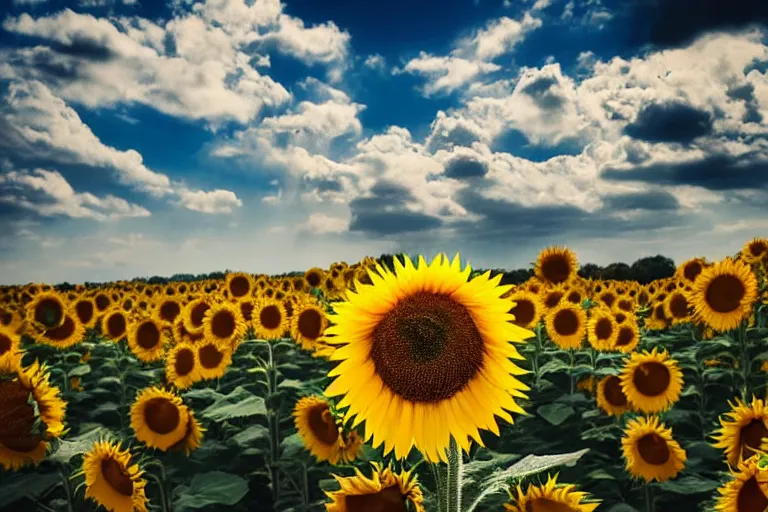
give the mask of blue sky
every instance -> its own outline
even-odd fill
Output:
[[[660,7],[641,0],[447,0],[377,2],[278,0],[10,0],[0,19],[0,283],[101,281],[229,269],[274,274],[395,251],[413,253],[462,252],[476,268],[526,267],[547,245],[564,244],[576,250],[582,262],[608,263],[661,253],[680,261],[695,256],[720,257],[735,252],[747,239],[768,233],[768,7],[749,0],[717,1],[668,0]]]

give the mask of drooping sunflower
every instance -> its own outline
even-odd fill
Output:
[[[539,253],[534,271],[537,278],[546,283],[553,284],[559,284],[568,282],[575,276],[578,270],[578,264],[576,256],[573,252],[565,247],[549,247]]]
[[[669,294],[665,299],[663,305],[665,312],[665,316],[670,319],[672,325],[677,325],[688,322],[691,320],[692,309],[688,299],[688,294],[683,290],[679,289],[669,293]]]
[[[419,486],[416,475],[409,471],[395,473],[390,466],[384,468],[379,462],[371,462],[373,469],[372,478],[367,478],[359,469],[355,468],[356,475],[351,477],[340,477],[336,475],[332,475],[340,485],[340,490],[331,492],[324,492],[333,502],[326,504],[326,512],[386,511],[402,511],[425,512],[423,501],[423,494]]]
[[[739,461],[735,471],[732,470],[733,479],[727,482],[718,489],[719,496],[715,505],[715,512],[753,512],[764,511],[768,505],[768,484],[764,476],[765,470],[759,467],[757,457],[752,457],[745,461]]]
[[[636,352],[632,353],[622,369],[620,377],[622,389],[633,409],[645,413],[654,413],[661,412],[669,408],[679,399],[683,383],[683,374],[677,362],[671,358],[666,350],[660,352],[655,346],[651,351]]]
[[[63,323],[59,326],[52,329],[46,330],[35,336],[36,340],[41,343],[55,347],[61,350],[68,348],[80,342],[85,335],[85,327],[78,321],[76,316],[68,310],[65,314]]]
[[[575,485],[557,483],[558,474],[553,476],[548,474],[547,483],[540,485],[529,484],[525,491],[521,485],[511,489],[507,490],[512,502],[505,503],[505,511],[512,512],[554,511],[561,512],[592,512],[600,505],[600,501],[592,499],[587,492],[577,491]]]
[[[735,403],[729,402],[731,410],[723,415],[719,420],[721,427],[712,435],[716,442],[713,446],[724,450],[727,461],[732,467],[736,467],[738,462],[746,460],[755,454],[754,449],[761,449],[762,439],[768,436],[768,409],[763,399],[758,399],[753,396],[750,404],[746,404],[736,397]]]
[[[746,243],[740,253],[741,259],[749,264],[756,264],[768,257],[768,239],[762,238],[754,238]]]
[[[195,346],[199,363],[200,379],[209,380],[221,378],[232,363],[232,350],[230,346],[212,341],[205,340]]]
[[[42,292],[36,295],[33,300],[26,305],[26,318],[29,322],[31,327],[40,332],[47,330],[54,329],[62,325],[65,319],[66,313],[66,303],[63,297],[59,293],[52,291],[47,292]]]
[[[627,423],[622,440],[622,447],[628,473],[634,477],[643,479],[647,482],[655,480],[661,482],[674,478],[683,468],[687,459],[686,453],[672,435],[672,431],[659,421],[658,416],[634,418]]]
[[[304,280],[306,284],[309,289],[318,288],[321,286],[325,276],[324,270],[318,267],[314,267],[307,270],[304,275]]]
[[[179,389],[185,389],[201,379],[200,375],[199,362],[197,357],[197,353],[193,345],[183,342],[175,345],[166,353],[165,365],[166,381]]]
[[[210,308],[205,312],[205,317],[203,322],[205,339],[211,341],[232,346],[239,342],[247,330],[247,326],[244,321],[241,312],[237,306],[228,302],[213,303]]]
[[[169,451],[183,451],[187,457],[195,450],[201,446],[204,434],[206,430],[197,420],[192,409],[188,408],[189,422],[188,420],[186,431],[184,435],[180,441],[169,448]]]
[[[135,433],[136,438],[150,447],[165,451],[180,442],[186,434],[189,420],[189,410],[182,402],[181,398],[175,394],[158,387],[151,387],[143,390],[138,394],[131,408],[131,426]]]
[[[253,294],[254,284],[252,277],[246,273],[239,272],[235,273],[229,273],[226,277],[225,288],[228,292],[230,297],[236,301],[249,297]]]
[[[619,327],[611,310],[604,307],[597,307],[590,310],[590,315],[587,326],[587,339],[592,348],[599,351],[604,351],[611,350],[615,344],[618,337]]]
[[[121,444],[107,441],[98,441],[93,446],[83,457],[82,472],[85,477],[86,491],[84,495],[112,512],[147,512],[146,480],[142,477],[143,473],[138,464],[131,465],[131,454],[128,448],[121,450]]]
[[[553,309],[547,312],[544,319],[547,333],[554,343],[563,350],[574,349],[578,349],[582,347],[587,330],[587,319],[586,312],[581,307],[568,302],[562,302]]]
[[[103,336],[110,341],[117,343],[126,337],[128,330],[128,319],[125,312],[118,306],[114,306],[107,311],[102,318],[101,325],[101,331]]]
[[[300,399],[296,404],[293,412],[294,422],[298,433],[307,449],[319,462],[327,461],[331,464],[348,463],[354,460],[363,444],[362,440],[354,431],[348,432],[342,427],[341,422],[335,417],[328,401],[320,397],[308,396]]]
[[[618,327],[616,340],[614,344],[611,348],[614,350],[625,353],[632,353],[638,345],[640,340],[639,327],[635,318],[634,317],[630,318],[626,317],[622,318],[617,315],[614,317],[616,318]]]
[[[166,332],[158,319],[151,317],[146,317],[135,322],[130,326],[127,339],[128,345],[134,355],[140,360],[147,363],[159,360],[163,357],[165,346],[168,340]]]
[[[718,331],[726,331],[736,328],[742,320],[748,317],[757,298],[757,279],[749,266],[744,263],[727,258],[703,270],[693,285],[693,289],[690,299],[694,307],[696,315],[707,325]]]
[[[185,307],[183,313],[183,320],[186,330],[190,333],[199,333],[203,332],[205,315],[211,305],[207,297],[199,297],[189,302]]]
[[[291,322],[291,334],[293,338],[300,346],[306,350],[312,350],[324,333],[328,325],[328,321],[324,309],[318,305],[308,302],[300,305],[294,313]]]
[[[268,340],[278,339],[282,337],[288,328],[287,314],[283,305],[279,300],[271,299],[261,299],[256,303],[254,308],[252,324],[255,336],[259,339]]]
[[[598,384],[597,391],[597,406],[610,416],[620,416],[630,410],[629,403],[625,394],[622,389],[619,376],[610,375],[601,379]]]
[[[60,389],[50,385],[47,370],[36,361],[25,369],[12,360],[5,360],[0,377],[0,465],[8,470],[16,470],[28,464],[37,465],[46,457],[49,440],[60,437],[63,433],[66,404],[60,397]]]
[[[508,299],[512,304],[512,308],[507,312],[514,316],[512,323],[524,329],[531,329],[538,324],[542,316],[543,308],[538,294],[525,290],[520,290],[511,294]]]
[[[374,285],[361,285],[356,292],[347,292],[345,301],[337,303],[324,339],[329,345],[339,345],[330,359],[342,362],[327,374],[335,379],[324,393],[330,397],[345,395],[338,407],[348,407],[347,417],[356,416],[354,426],[365,420],[365,440],[374,436],[374,448],[384,443],[387,455],[394,449],[396,458],[404,458],[414,444],[429,461],[446,460],[445,451],[452,436],[463,450],[469,450],[469,436],[482,445],[478,428],[488,429],[499,435],[494,414],[512,422],[512,417],[507,411],[524,413],[514,397],[522,397],[529,388],[514,376],[528,373],[509,360],[522,358],[513,344],[533,336],[532,332],[512,324],[508,300],[500,298],[510,287],[498,285],[501,275],[491,278],[489,272],[468,281],[471,271],[468,265],[462,272],[458,254],[452,262],[440,254],[429,264],[420,256],[417,269],[409,258],[395,259],[395,273],[378,265],[378,275],[371,273]],[[399,418],[396,425],[386,418]]]

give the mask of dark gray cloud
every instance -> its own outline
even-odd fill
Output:
[[[742,121],[746,123],[752,122],[757,123],[762,123],[763,117],[760,111],[760,106],[754,94],[754,86],[752,83],[746,82],[728,89],[727,93],[730,98],[743,101],[746,111]]]
[[[466,178],[481,177],[487,174],[488,170],[487,164],[468,156],[458,156],[445,163],[444,168],[444,175],[449,178],[461,179]]]
[[[521,92],[526,94],[531,97],[540,108],[546,110],[553,110],[562,108],[566,101],[566,99],[552,88],[559,83],[554,77],[542,76],[532,81],[521,88]]]
[[[678,163],[662,163],[637,166],[626,170],[613,168],[606,168],[600,174],[604,179],[619,181],[632,181],[652,183],[663,185],[692,185],[718,191],[740,189],[760,189],[768,187],[768,159],[765,155],[753,154],[737,158],[730,155],[711,155],[701,159]]]
[[[683,47],[705,32],[738,30],[755,25],[768,26],[768,2],[762,0],[611,0],[617,7],[629,8],[627,33],[631,43],[640,45],[649,44],[660,48]]]
[[[432,216],[408,210],[405,206],[406,202],[414,200],[412,194],[405,188],[395,183],[381,181],[372,187],[369,197],[363,197],[355,199],[350,202],[351,217],[350,231],[364,232],[369,234],[382,236],[426,230],[440,227],[443,223],[440,219]]]
[[[654,191],[640,192],[620,194],[603,198],[604,206],[604,210],[635,210],[639,209],[652,211],[671,210],[679,210],[680,204],[676,197],[667,191]]]
[[[712,116],[708,113],[681,102],[669,102],[665,103],[656,103],[645,106],[638,114],[636,120],[625,127],[624,133],[634,138],[651,142],[666,142],[686,144],[701,136],[707,135],[712,132],[713,122]]]
[[[49,43],[50,48],[55,52],[66,55],[85,60],[103,62],[108,61],[116,57],[115,53],[105,44],[81,34],[75,34],[68,43],[63,43],[55,41]]]

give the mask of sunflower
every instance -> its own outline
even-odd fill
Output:
[[[512,304],[512,308],[507,312],[514,316],[512,323],[524,329],[531,329],[540,322],[543,311],[543,306],[537,293],[524,290],[520,290],[509,295],[508,299]]]
[[[590,499],[588,493],[576,491],[576,486],[572,484],[561,484],[557,482],[558,475],[553,476],[548,475],[546,484],[540,485],[529,484],[524,492],[520,484],[514,489],[507,490],[512,501],[504,505],[506,511],[513,512],[553,511],[564,512],[593,512],[601,502]]]
[[[340,485],[340,490],[331,492],[325,490],[325,494],[333,501],[326,504],[326,512],[399,511],[411,510],[415,512],[425,512],[423,501],[423,494],[419,486],[416,476],[410,471],[394,472],[390,466],[384,468],[379,462],[371,462],[373,469],[372,478],[367,478],[359,469],[355,468],[356,476],[344,477],[332,475]]]
[[[197,358],[199,365],[200,379],[209,380],[221,378],[232,363],[232,350],[229,345],[222,344],[207,340],[194,346],[197,351]]]
[[[395,259],[395,273],[378,265],[378,275],[371,273],[374,285],[361,285],[356,292],[348,292],[346,301],[335,304],[330,326],[323,339],[330,345],[338,345],[330,359],[342,362],[327,374],[336,378],[324,393],[331,397],[345,395],[338,405],[341,409],[348,406],[347,417],[356,416],[355,425],[365,420],[365,440],[373,438],[374,448],[384,442],[386,455],[394,449],[397,458],[404,458],[414,444],[429,461],[446,460],[445,451],[452,436],[466,452],[469,448],[469,435],[482,445],[478,427],[499,433],[494,414],[512,422],[512,417],[507,411],[524,413],[514,397],[525,397],[523,391],[530,389],[514,377],[527,373],[509,359],[523,359],[513,344],[533,336],[532,332],[512,324],[508,300],[500,298],[510,287],[498,285],[501,275],[491,278],[489,272],[468,281],[471,271],[468,265],[462,272],[458,253],[451,263],[444,255],[437,256],[430,265],[420,256],[417,269],[409,258]],[[399,418],[396,425],[387,418]]]
[[[550,310],[556,307],[564,297],[567,291],[564,285],[551,285],[541,289],[539,293],[541,301],[546,309]]]
[[[246,325],[250,325],[252,321],[253,317],[253,311],[255,307],[255,299],[252,297],[239,300],[238,305],[240,309],[241,315]]]
[[[682,290],[675,290],[666,297],[663,304],[665,316],[671,320],[672,325],[677,325],[683,323],[689,322],[691,318],[692,309],[688,300],[688,294]]]
[[[745,244],[740,253],[742,260],[749,264],[754,264],[766,259],[768,256],[768,239],[762,238],[754,238]]]
[[[563,302],[545,315],[545,324],[547,333],[554,343],[560,348],[565,350],[581,348],[587,331],[587,318],[586,313],[581,307],[568,302]]]
[[[660,353],[655,346],[651,352],[644,351],[632,353],[629,359],[625,364],[620,375],[622,389],[633,409],[646,413],[656,413],[666,410],[679,399],[683,383],[683,374],[676,361],[670,357],[666,350]]]
[[[101,331],[104,337],[113,342],[117,343],[127,336],[128,328],[128,319],[124,311],[119,306],[115,306],[106,312],[102,318],[101,325]]]
[[[46,330],[55,329],[63,324],[66,316],[66,305],[63,297],[57,293],[52,292],[43,292],[36,295],[33,300],[26,305],[26,318],[36,330],[41,332]]]
[[[12,366],[18,366],[21,360],[22,352],[20,348],[21,339],[21,335],[9,329],[0,326],[0,367],[4,367],[6,362]]]
[[[310,303],[301,304],[291,319],[291,334],[295,341],[303,348],[307,350],[311,350],[322,336],[327,327],[328,323],[324,309],[318,305]]]
[[[150,447],[165,451],[180,442],[186,436],[189,419],[189,410],[182,402],[181,398],[173,393],[158,387],[151,387],[143,390],[138,394],[130,410],[131,425],[137,439]]]
[[[211,305],[209,301],[206,297],[200,297],[189,302],[185,307],[183,311],[183,320],[186,330],[190,333],[199,333],[203,332],[205,315]]]
[[[597,301],[610,308],[614,307],[619,297],[615,290],[607,288],[601,292],[596,297]]]
[[[85,335],[85,327],[78,321],[76,316],[70,312],[67,312],[64,317],[64,322],[58,327],[47,330],[36,336],[37,341],[41,343],[56,347],[61,350],[71,347],[81,341]]]
[[[753,396],[750,405],[746,404],[737,398],[734,403],[730,402],[731,411],[724,414],[725,418],[719,418],[721,427],[712,435],[716,442],[713,446],[724,450],[727,461],[732,467],[736,467],[738,462],[746,460],[756,452],[752,450],[761,448],[761,442],[768,434],[768,408],[762,399],[758,399]]]
[[[362,445],[362,440],[353,432],[346,434],[340,422],[336,419],[328,401],[322,398],[314,396],[300,398],[294,408],[293,415],[296,428],[305,446],[318,462],[327,461],[331,464],[348,463],[355,459]]]
[[[675,477],[683,468],[687,459],[686,453],[673,438],[671,430],[663,425],[655,415],[651,417],[642,417],[630,420],[625,427],[622,442],[623,453],[626,461],[626,470],[634,477],[643,479],[648,482],[655,480],[661,482]]]
[[[201,379],[200,375],[199,362],[194,346],[185,342],[177,344],[166,353],[165,365],[166,381],[179,389],[185,389]]]
[[[236,273],[230,273],[226,275],[225,288],[228,292],[231,298],[237,301],[251,296],[253,292],[254,286],[253,278],[249,275],[241,272]]]
[[[618,337],[619,327],[611,310],[603,307],[597,307],[590,310],[590,317],[587,326],[587,336],[589,344],[596,350],[605,351],[612,349],[615,344]]]
[[[601,379],[598,384],[597,391],[597,403],[598,407],[611,416],[620,416],[624,413],[630,410],[629,404],[626,396],[622,389],[619,376],[610,375]]]
[[[644,325],[647,330],[664,330],[668,328],[670,323],[669,319],[666,315],[664,305],[664,301],[666,297],[666,293],[657,295],[651,304],[651,313],[649,317],[645,319],[645,323]]]
[[[45,457],[48,447],[48,440],[60,437],[63,433],[66,404],[60,397],[60,389],[50,385],[47,370],[36,361],[27,368],[22,368],[15,360],[4,360],[0,379],[0,466],[10,470],[16,470],[28,464],[38,465]]]
[[[314,267],[307,270],[304,275],[304,280],[306,285],[309,289],[318,288],[320,287],[325,277],[325,273],[323,269],[316,267]]]
[[[566,283],[576,276],[578,269],[578,265],[576,255],[570,250],[564,247],[549,247],[539,253],[534,271],[537,278],[543,282],[551,284],[557,284]]]
[[[245,334],[247,326],[237,305],[226,302],[213,303],[210,308],[205,312],[205,316],[203,322],[203,331],[206,340],[228,345],[235,346]]]
[[[106,441],[98,441],[83,457],[82,472],[85,476],[86,491],[84,495],[112,512],[147,512],[147,500],[145,492],[146,481],[142,476],[143,472],[136,463],[131,466],[131,455],[129,449],[122,450],[120,444]]]
[[[261,299],[255,304],[252,324],[255,336],[260,339],[267,340],[279,339],[283,336],[288,328],[287,315],[282,302],[272,299]]]
[[[85,296],[80,296],[73,301],[72,308],[77,318],[78,322],[87,328],[93,327],[97,321],[96,306],[92,298]]]
[[[93,297],[98,313],[102,313],[107,310],[110,306],[112,302],[108,294],[104,292],[98,292]]]
[[[632,353],[638,345],[640,340],[639,327],[635,318],[620,317],[618,314],[614,317],[617,321],[617,336],[614,344],[610,349],[625,353]]]
[[[192,409],[188,409],[189,419],[184,437],[177,443],[169,448],[169,451],[183,451],[188,456],[195,450],[201,446],[204,433],[206,432],[206,429],[202,427],[195,417],[194,413]]]
[[[736,328],[742,320],[750,315],[753,303],[757,300],[757,279],[747,264],[727,258],[702,271],[693,286],[691,301],[697,315],[707,325],[719,331],[726,331]]]
[[[182,304],[179,298],[172,296],[164,296],[159,299],[156,304],[157,314],[162,322],[168,325],[172,325],[176,318],[181,314],[182,308]]]
[[[707,264],[705,259],[696,257],[686,261],[677,268],[676,277],[691,284],[694,283],[699,274],[703,271]]]
[[[714,510],[718,512],[763,512],[768,506],[768,486],[763,475],[764,471],[758,466],[758,457],[752,457],[747,460],[738,462],[736,471],[732,472],[733,478],[718,489],[720,495],[717,499]]]
[[[148,317],[135,322],[130,326],[127,339],[128,345],[134,355],[140,360],[147,363],[156,361],[162,358],[167,340],[167,334],[160,321],[152,317]]]

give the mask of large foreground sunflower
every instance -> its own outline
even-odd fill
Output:
[[[147,512],[147,500],[145,492],[146,481],[142,476],[143,472],[136,463],[131,466],[131,452],[127,449],[122,450],[120,444],[115,444],[104,440],[96,443],[83,457],[82,471],[85,476],[86,491],[84,495],[113,512]]]
[[[301,399],[296,403],[293,414],[296,428],[305,446],[318,461],[327,461],[331,464],[336,464],[340,461],[346,463],[350,462],[355,459],[363,443],[354,431],[347,433],[335,418],[327,400],[318,397],[310,396]]]
[[[189,419],[189,410],[182,402],[181,398],[173,393],[169,392],[157,387],[143,389],[138,395],[131,408],[130,414],[132,427],[138,440],[150,447],[165,451],[180,442],[186,436]]]
[[[593,512],[601,502],[589,499],[589,493],[577,491],[575,485],[557,483],[557,476],[548,475],[547,482],[542,485],[529,484],[526,491],[519,485],[514,489],[509,490],[511,502],[505,504],[505,510],[512,512],[550,511],[555,512]]]
[[[666,351],[659,352],[656,346],[649,352],[645,351],[632,353],[621,372],[620,376],[622,389],[633,409],[647,413],[656,413],[666,410],[679,399],[683,384],[683,374],[677,362],[669,356]]]
[[[694,283],[690,299],[696,314],[707,325],[718,331],[726,331],[736,328],[742,320],[750,315],[753,305],[757,298],[758,289],[757,280],[749,265],[727,258],[703,270]]]
[[[660,423],[659,418],[655,416],[651,417],[642,417],[631,420],[627,423],[622,440],[623,453],[626,461],[626,469],[632,476],[643,479],[648,482],[655,480],[661,482],[675,477],[683,468],[687,459],[686,453],[677,442],[673,439],[671,430]]]
[[[324,493],[333,501],[326,504],[326,512],[368,512],[372,511],[405,512],[409,509],[413,512],[426,512],[423,503],[423,494],[420,488],[415,475],[410,471],[395,473],[391,467],[382,467],[378,462],[371,462],[374,471],[370,479],[364,476],[360,470],[355,468],[356,475],[351,477],[341,477],[333,475],[341,487],[338,491]]]
[[[512,324],[508,300],[500,298],[511,287],[498,285],[501,274],[491,279],[489,272],[468,281],[471,270],[468,265],[462,272],[458,254],[452,262],[440,254],[428,265],[421,256],[416,269],[409,258],[395,259],[396,274],[377,265],[377,273],[371,272],[372,285],[360,285],[346,294],[347,300],[334,304],[333,325],[326,329],[325,342],[338,346],[330,359],[342,362],[328,374],[336,378],[325,391],[329,397],[344,395],[338,407],[349,407],[347,417],[356,416],[354,426],[365,420],[365,440],[373,438],[374,448],[384,443],[386,455],[394,449],[396,458],[404,458],[414,444],[429,461],[447,460],[445,452],[452,436],[466,452],[469,448],[469,436],[482,445],[478,429],[488,429],[499,435],[495,414],[512,423],[509,411],[525,413],[515,400],[529,388],[514,376],[527,373],[509,359],[523,359],[513,344],[532,336],[532,332]]]
[[[768,484],[765,477],[761,473],[765,472],[758,467],[758,457],[752,457],[746,461],[738,463],[736,471],[732,472],[733,478],[718,489],[719,495],[714,508],[718,512],[763,512],[768,506]]]
[[[732,410],[724,414],[725,418],[719,418],[721,427],[713,435],[715,442],[714,447],[723,449],[728,463],[733,467],[755,454],[754,449],[760,449],[763,438],[768,437],[768,408],[762,399],[758,399],[753,396],[750,404],[746,404],[737,398],[734,403],[728,402]]]

